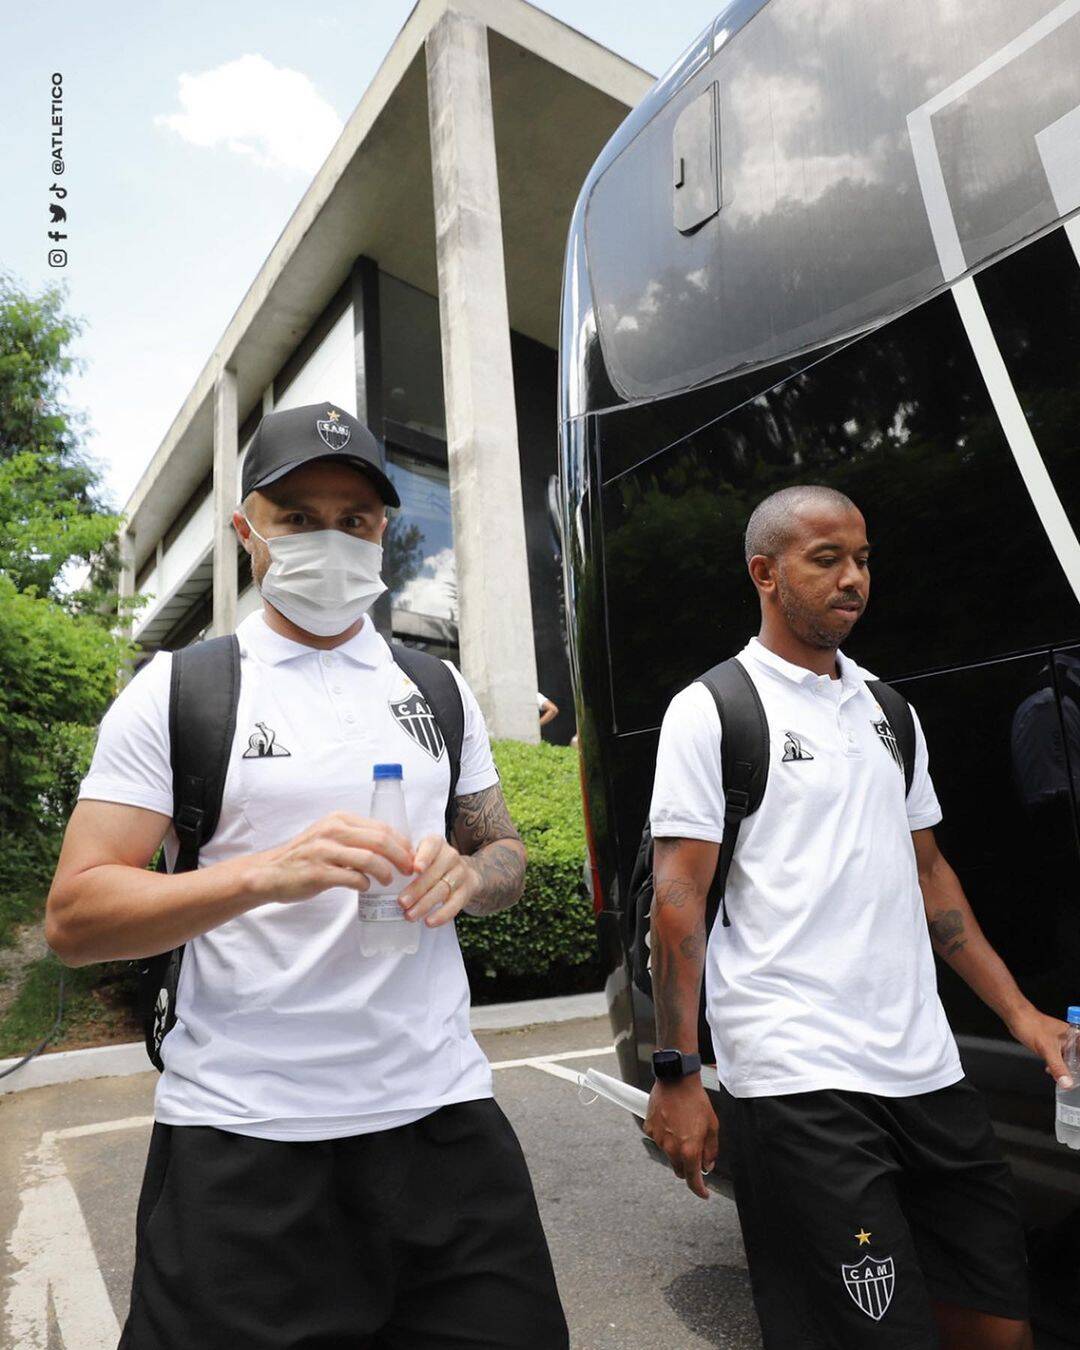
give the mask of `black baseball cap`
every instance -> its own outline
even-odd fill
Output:
[[[384,471],[380,447],[370,430],[350,414],[331,403],[320,403],[266,414],[258,424],[244,461],[241,500],[250,492],[266,486],[307,462],[323,459],[348,463],[367,475],[379,492],[385,504],[400,507],[400,495]]]

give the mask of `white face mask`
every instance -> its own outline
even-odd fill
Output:
[[[253,534],[267,544],[272,562],[259,586],[261,594],[288,619],[306,632],[323,637],[339,634],[361,617],[387,588],[380,577],[383,551],[380,545],[335,529],[304,532],[265,538],[247,522]]]

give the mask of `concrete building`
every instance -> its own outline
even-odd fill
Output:
[[[262,413],[328,399],[360,417],[386,446],[386,466],[403,499],[387,533],[386,574],[391,596],[375,608],[381,630],[455,659],[476,692],[495,736],[538,739],[536,693],[539,687],[564,710],[549,732],[565,742],[573,731],[555,525],[547,502],[556,464],[556,354],[562,258],[571,211],[585,174],[608,137],[653,81],[651,76],[521,0],[420,0],[232,318],[125,507],[122,590],[154,597],[137,614],[132,631],[147,651],[175,648],[206,634],[226,632],[261,603],[232,527],[243,453]]]

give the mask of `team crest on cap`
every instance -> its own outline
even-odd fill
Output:
[[[348,443],[351,436],[351,426],[340,421],[342,414],[337,409],[329,408],[324,419],[317,419],[315,426],[320,437],[328,446],[331,450],[342,450]]]
[[[896,1281],[893,1257],[876,1258],[868,1255],[861,1262],[852,1265],[842,1264],[841,1268],[845,1286],[853,1301],[867,1316],[876,1321],[881,1320],[891,1303]]]
[[[405,697],[390,701],[390,709],[399,726],[423,749],[436,761],[444,754],[445,744],[441,731],[428,703],[417,688],[413,687]]]

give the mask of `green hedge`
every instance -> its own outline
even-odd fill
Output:
[[[524,896],[517,905],[498,915],[476,919],[463,914],[457,920],[458,937],[471,975],[504,979],[516,977],[549,978],[562,987],[571,971],[584,975],[598,960],[593,911],[584,889],[583,870],[586,849],[576,749],[548,744],[531,745],[514,741],[495,742],[493,750],[509,812],[529,852]]]
[[[0,948],[11,944],[19,925],[43,918],[45,899],[57,861],[66,821],[74,807],[79,785],[88,769],[98,729],[73,723],[60,722],[40,730],[37,742],[33,792],[26,792],[34,807],[13,829],[0,822]]]

